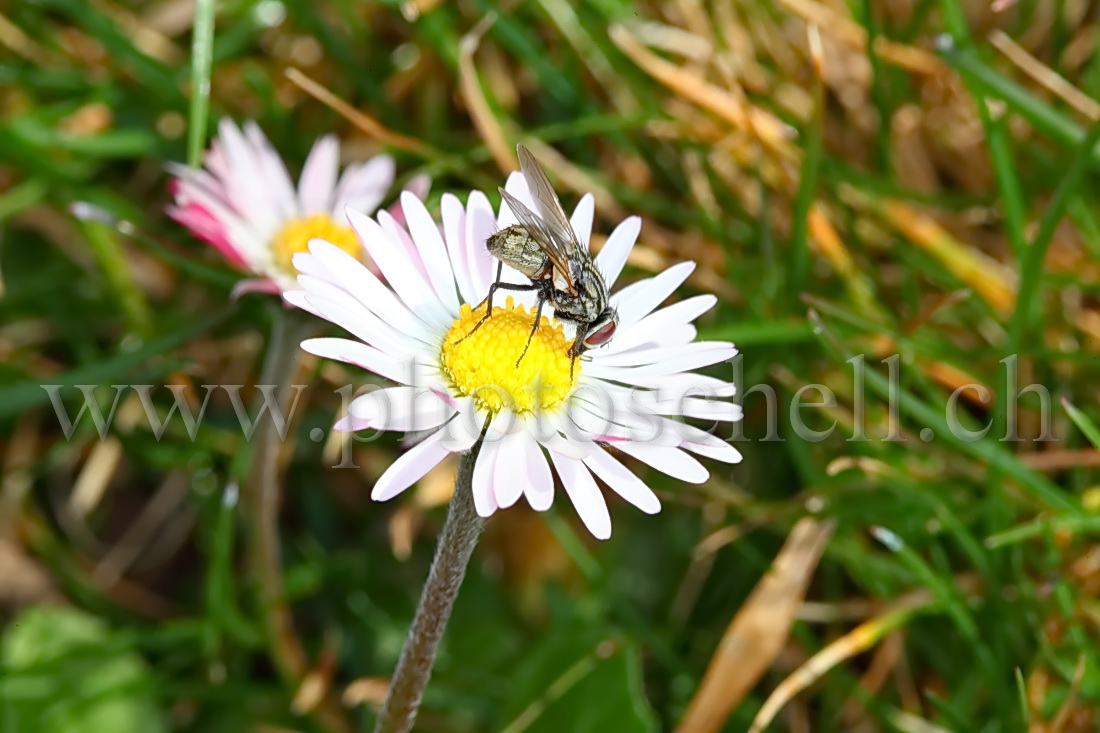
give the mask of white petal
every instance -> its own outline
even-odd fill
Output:
[[[671,401],[675,408],[675,413],[662,410],[662,414],[677,414],[685,417],[710,420],[716,420],[726,422],[739,422],[743,417],[743,411],[740,405],[724,400],[716,400],[694,397],[690,397],[682,399]]]
[[[331,279],[331,274],[329,270],[322,261],[308,251],[303,252],[297,252],[292,255],[292,265],[299,274],[309,275],[323,279]],[[308,244],[315,242],[319,242],[324,240],[312,239]]]
[[[552,505],[554,490],[553,476],[545,455],[537,442],[527,437],[522,448],[528,453],[526,457],[527,477],[529,481],[524,493],[530,506],[537,511],[545,511]]]
[[[427,430],[444,424],[454,414],[454,410],[430,390],[419,387],[402,386],[374,390],[353,399],[349,405],[348,413],[364,422],[368,428],[390,431],[413,432]]]
[[[283,299],[288,305],[299,308],[323,319],[327,319],[313,304],[309,302],[309,293],[303,290],[289,290],[282,293]]]
[[[715,305],[717,301],[716,296],[709,294],[692,297],[656,311],[646,316],[629,328],[617,330],[605,353],[618,353],[648,343],[662,344],[668,342],[667,333],[679,326],[686,325]]]
[[[695,268],[695,263],[689,261],[677,264],[653,278],[633,283],[612,296],[612,303],[618,309],[620,317],[619,329],[628,329],[655,309],[683,283]]]
[[[580,243],[586,247],[589,247],[593,223],[594,211],[594,196],[590,193],[586,193],[580,200],[575,208],[570,220],[571,225]]]
[[[566,492],[585,526],[598,539],[608,539],[611,534],[611,523],[606,501],[584,463],[551,452],[550,455]]]
[[[665,329],[661,334],[661,344],[669,347],[682,346],[690,343],[697,339],[698,333],[696,328],[689,324],[685,324]]]
[[[404,219],[404,213],[398,204],[397,208],[400,215],[400,220],[391,212],[387,209],[379,210],[374,218],[389,237],[400,245],[400,254],[403,260],[415,269],[426,282],[430,282],[427,269],[423,262],[418,248],[407,228]]]
[[[741,453],[731,444],[713,435],[705,434],[697,439],[687,439],[682,444],[683,448],[699,455],[726,463],[739,463],[742,459]]]
[[[649,413],[663,415],[672,415],[730,422],[736,422],[742,419],[743,413],[741,406],[724,398],[708,396],[693,396],[686,394],[667,393],[663,395],[647,390],[638,390],[631,393],[631,400]]]
[[[654,514],[660,511],[660,501],[654,492],[640,479],[602,448],[592,450],[584,463],[614,491],[627,501],[646,513]]]
[[[232,121],[224,118],[219,122],[219,137],[229,178],[224,181],[226,194],[238,212],[260,230],[268,234],[273,231],[272,222],[277,220],[270,216],[270,192],[267,181],[242,133]]]
[[[339,432],[357,432],[361,430],[365,430],[369,428],[366,422],[349,414],[346,414],[333,425],[333,430]]]
[[[590,376],[633,384],[634,380],[688,371],[728,360],[736,354],[736,350],[731,346],[712,347],[714,343],[697,342],[688,346],[700,346],[663,359],[655,359],[650,363],[618,366],[603,363],[603,359],[594,359],[591,364],[586,364],[585,368]],[[646,354],[645,358],[650,358],[653,354]]]
[[[573,459],[580,460],[587,456],[589,449],[589,444],[568,439],[554,432],[548,436],[540,437],[536,437],[536,440],[549,451],[563,455]]]
[[[457,314],[459,305],[455,287],[455,277],[450,265],[450,259],[438,227],[431,217],[422,201],[408,191],[402,193],[400,200],[409,230],[418,249],[421,259],[425,266],[435,294],[450,313]]]
[[[257,124],[251,120],[244,123],[244,134],[253,150],[258,165],[266,179],[271,193],[271,203],[279,219],[286,219],[298,215],[298,202],[290,176],[283,161]]]
[[[690,395],[710,395],[716,397],[731,397],[737,394],[737,388],[735,384],[711,376],[689,372],[683,372],[675,374],[654,376],[635,380],[635,384],[656,391],[658,397],[662,399]]]
[[[694,458],[678,448],[661,446],[644,443],[625,442],[615,445],[620,451],[633,457],[657,470],[675,478],[689,483],[698,484],[703,483],[709,478],[709,474],[705,467]]]
[[[492,208],[485,194],[479,191],[472,191],[468,197],[466,211],[466,234],[464,243],[470,280],[474,291],[474,298],[466,302],[476,303],[485,297],[494,278],[497,261],[490,255],[486,247],[486,239],[497,230]]]
[[[203,158],[204,165],[220,183],[219,190],[224,191],[224,186],[230,182],[233,177],[232,172],[225,154],[220,132],[223,124],[232,124],[232,121],[226,118],[221,118],[218,125],[219,135],[212,140]]]
[[[361,262],[337,246],[320,240],[314,240],[309,243],[309,250],[327,270],[327,279],[339,285],[365,307],[406,333],[426,343],[435,343],[440,334],[410,310]]]
[[[439,431],[443,434],[442,443],[450,451],[456,453],[464,452],[472,447],[481,435],[484,420],[476,412],[473,408],[473,400],[469,397],[456,399],[457,407],[457,415]]]
[[[373,214],[394,182],[396,164],[390,155],[378,155],[362,164],[347,166],[335,190],[332,211],[333,218],[339,219],[347,207],[365,214]]]
[[[402,492],[425,475],[447,455],[448,451],[440,444],[439,436],[437,432],[406,451],[386,470],[376,483],[370,497],[376,501],[385,501]]]
[[[335,135],[325,135],[316,141],[305,163],[299,182],[298,193],[302,208],[302,214],[306,216],[319,213],[329,213],[332,209],[333,195],[336,183],[339,163],[339,142]]]
[[[495,465],[498,454],[497,449],[498,443],[492,442],[483,442],[475,464],[472,479],[472,487],[475,509],[480,517],[489,517],[497,508],[493,484]]]
[[[399,362],[377,349],[360,342],[347,339],[326,337],[307,339],[300,344],[302,349],[317,356],[355,365],[392,381],[402,384],[410,384],[415,373],[413,364]]]
[[[434,326],[447,327],[455,314],[447,312],[434,294],[432,287],[406,255],[405,247],[381,227],[377,221],[348,209],[347,215],[350,222],[364,244],[372,260],[376,264],[390,286],[409,309]]]
[[[399,331],[366,308],[345,291],[323,280],[311,276],[301,275],[298,279],[299,285],[309,293],[308,301],[325,319],[342,327],[367,344],[376,347],[399,361],[408,361],[414,356],[425,352],[424,343]]]
[[[449,258],[462,302],[475,303],[485,295],[477,291],[471,278],[464,244],[466,212],[458,198],[449,192],[442,196],[440,204],[443,232]]]
[[[512,506],[521,496],[528,481],[527,452],[525,448],[525,441],[530,439],[524,431],[517,431],[505,437],[500,444],[498,458],[495,465],[493,483],[494,493],[498,506],[503,509]]]
[[[609,237],[595,258],[595,262],[610,288],[617,280],[640,233],[641,225],[641,218],[633,215],[620,223]]]
[[[589,430],[601,428],[608,430],[605,434],[640,441],[660,441],[661,420],[652,404],[655,400],[648,390],[633,389],[605,382],[592,380],[583,387],[574,391],[564,414]]]
[[[567,434],[575,440],[610,442],[609,441],[631,441],[652,442],[659,445],[672,446],[678,445],[681,439],[679,435],[665,433],[663,424],[657,415],[648,415],[624,409],[609,411],[591,407],[578,403],[575,407],[571,406],[567,414],[577,430],[570,430]]]

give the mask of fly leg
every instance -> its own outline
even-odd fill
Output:
[[[516,362],[517,369],[529,348],[534,336],[538,330],[540,324],[542,309],[547,300],[540,294],[537,310],[529,337],[522,352]]]
[[[487,297],[481,302],[486,304],[486,313],[471,330],[461,338],[454,342],[455,346],[460,343],[477,331],[480,326],[491,317],[493,305],[493,298],[497,290],[528,291],[537,289],[538,286],[532,283],[527,285],[508,283],[501,282],[503,262],[498,261],[496,277],[493,283],[490,287]]]
[[[574,378],[575,366],[577,360],[582,353],[586,350],[582,344],[582,334],[578,332],[568,351],[570,358],[570,381],[572,382]],[[565,320],[574,323],[579,327],[584,323],[582,321],[558,314],[559,320]]]
[[[570,358],[570,382],[573,382],[574,376],[575,365],[578,358],[582,352],[575,347],[579,339],[579,335],[570,348],[569,352]]]

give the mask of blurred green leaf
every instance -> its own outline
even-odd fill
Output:
[[[575,733],[600,733],[613,730],[617,733],[642,733],[658,730],[657,722],[642,690],[639,652],[633,643],[610,635],[601,639],[592,627],[582,628],[561,628],[546,636],[534,647],[525,651],[524,658],[515,675],[515,681],[506,710],[514,711],[514,719],[502,730],[506,733],[556,733],[560,731]]]
[[[29,609],[10,621],[0,644],[0,726],[6,733],[156,733],[169,729],[153,698],[154,689],[147,665],[136,653],[109,648],[113,632],[103,621],[73,608],[43,606]]]

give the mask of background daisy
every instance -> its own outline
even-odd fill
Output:
[[[168,164],[175,177],[172,186],[174,202],[167,212],[196,236],[217,248],[231,264],[260,277],[240,283],[235,292],[251,291],[278,292],[294,286],[293,254],[304,250],[311,238],[323,238],[359,259],[363,251],[354,233],[345,223],[345,210],[373,214],[394,182],[395,164],[389,155],[378,155],[364,162],[351,164],[339,175],[339,141],[335,135],[326,135],[315,141],[295,188],[284,163],[256,123],[247,120],[241,130],[229,119],[222,119],[201,170],[178,164]],[[426,192],[427,179],[417,179],[415,189],[420,196]]]

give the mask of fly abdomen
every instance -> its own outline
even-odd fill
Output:
[[[531,279],[535,280],[545,277],[551,267],[550,259],[522,225],[513,225],[495,233],[486,239],[486,247],[491,255]]]

